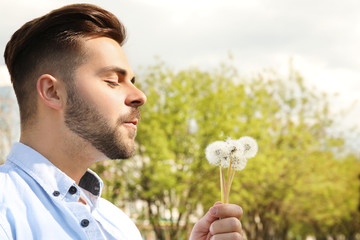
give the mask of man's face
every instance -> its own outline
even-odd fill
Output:
[[[99,151],[111,159],[122,159],[131,157],[135,151],[134,140],[136,134],[137,124],[140,118],[140,112],[138,108],[146,102],[146,98],[144,94],[134,86],[134,76],[121,47],[117,42],[109,38],[102,37],[86,40],[85,46],[88,57],[87,62],[75,70],[72,85],[67,87],[67,105],[65,111],[65,124],[70,130],[88,142]]]

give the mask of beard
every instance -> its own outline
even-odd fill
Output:
[[[110,159],[127,159],[134,155],[135,149],[134,139],[136,135],[136,130],[127,131],[122,133],[119,130],[120,125],[125,122],[129,122],[135,118],[140,119],[140,110],[134,107],[129,114],[120,116],[116,122],[115,126],[111,126],[109,122],[96,108],[96,107],[80,97],[78,92],[76,91],[76,87],[68,86],[67,89],[67,106],[65,112],[65,123],[68,128],[77,135],[89,143],[99,151],[101,152]]]

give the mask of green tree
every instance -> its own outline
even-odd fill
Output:
[[[332,134],[330,130],[334,123],[329,113],[328,96],[306,87],[301,76],[291,68],[287,77],[281,77],[275,72],[268,70],[247,78],[240,78],[235,68],[228,64],[222,64],[219,68],[207,71],[192,68],[176,72],[161,63],[146,70],[140,87],[147,95],[148,101],[142,110],[142,118],[137,135],[138,153],[134,159],[129,161],[110,162],[97,166],[108,178],[109,187],[105,191],[105,196],[121,205],[125,201],[141,201],[143,207],[134,215],[140,220],[147,220],[152,226],[158,239],[185,239],[193,221],[204,213],[220,196],[218,169],[208,164],[203,151],[208,144],[216,140],[223,140],[227,137],[238,138],[245,135],[251,136],[258,140],[259,152],[257,156],[249,161],[246,169],[235,176],[230,200],[244,207],[243,225],[248,239],[290,239],[296,236],[304,237],[308,234],[315,234],[319,240],[329,235],[343,234],[347,236],[354,236],[360,229],[352,219],[360,216],[356,209],[359,196],[359,182],[356,178],[360,170],[359,160],[351,156],[341,157],[344,145],[343,137]]]
[[[250,85],[251,91],[257,100],[252,102],[257,104],[250,108],[261,112],[256,119],[256,112],[249,112],[248,123],[254,130],[253,135],[258,137],[260,148],[259,155],[248,163],[246,170],[241,173],[241,177],[234,187],[235,196],[234,200],[243,206],[248,217],[244,219],[244,225],[251,239],[287,239],[290,231],[304,236],[309,233],[314,233],[319,237],[326,233],[330,233],[334,227],[336,220],[348,212],[347,206],[342,203],[350,196],[345,182],[352,179],[339,170],[343,164],[338,158],[334,156],[333,151],[341,149],[343,145],[342,139],[334,137],[328,132],[333,123],[330,117],[327,97],[304,86],[303,79],[294,71],[290,71],[290,77],[282,80],[271,74],[261,75],[254,79]],[[300,222],[301,231],[293,231],[298,227]],[[358,162],[353,162],[354,168]],[[357,193],[352,189],[351,194]]]

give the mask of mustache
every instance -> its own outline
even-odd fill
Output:
[[[139,122],[141,119],[141,114],[139,109],[137,108],[133,108],[130,113],[119,117],[117,121],[118,126],[119,125],[126,122],[131,122],[135,119],[137,119]]]

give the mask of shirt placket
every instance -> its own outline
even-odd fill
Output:
[[[80,191],[79,187],[74,184],[74,185],[69,188],[63,199],[65,205],[72,214],[76,221],[78,225],[73,228],[83,231],[88,237],[88,239],[105,239],[105,238],[96,221],[89,211],[85,205],[79,202],[80,195],[81,191]]]

